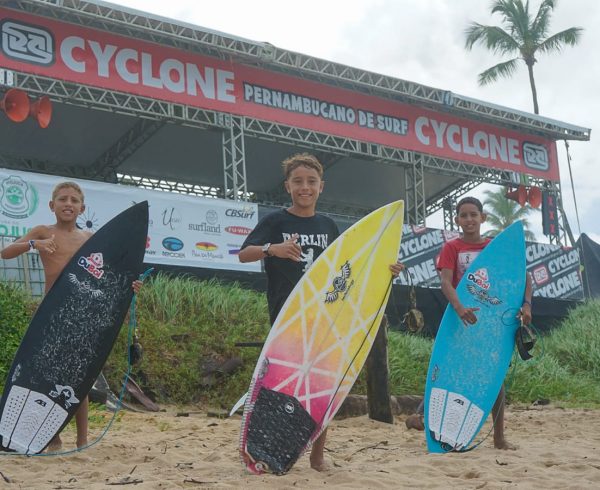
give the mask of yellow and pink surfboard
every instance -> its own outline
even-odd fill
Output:
[[[380,324],[391,289],[392,278],[389,265],[396,262],[401,240],[404,210],[404,201],[396,201],[373,212],[348,229],[323,252],[294,288],[273,325],[257,363],[244,409],[240,442],[241,458],[252,473],[272,472],[278,474],[285,473],[327,426],[350,391],[364,364]]]

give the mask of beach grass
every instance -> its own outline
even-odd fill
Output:
[[[237,348],[235,342],[264,341],[270,329],[265,295],[233,283],[224,283],[217,280],[202,281],[186,276],[170,276],[160,273],[146,281],[136,301],[137,327],[144,353],[142,361],[131,369],[133,377],[148,395],[159,403],[186,405],[198,402],[227,409],[247,390],[261,347]],[[526,362],[514,357],[506,379],[507,395],[510,402],[527,404],[541,400],[571,407],[600,407],[600,300],[593,300],[576,307],[560,326],[539,338],[533,352],[534,358]],[[390,330],[388,344],[391,394],[423,394],[428,364],[433,343],[431,339]],[[31,305],[26,296],[17,289],[4,286],[0,288],[0,339],[6,347],[0,353],[0,387],[4,380],[31,313]],[[127,368],[127,344],[128,330],[126,321],[104,370],[114,391],[119,393],[123,374]],[[236,358],[241,366],[229,373],[218,372],[224,362]],[[353,389],[354,393],[366,394],[365,376],[361,376]]]
[[[266,301],[264,295],[244,288],[238,284],[225,284],[215,280],[199,281],[190,277],[169,277],[158,273],[143,289],[139,297],[138,312],[142,342],[146,353],[143,362],[132,371],[161,403],[185,403],[204,402],[228,408],[246,391],[261,348],[237,348],[235,342],[265,340],[269,330]],[[600,358],[600,301],[589,301],[573,311],[563,324],[540,338],[534,350],[534,358],[526,362],[514,357],[506,379],[509,402],[528,403],[545,399],[568,406],[600,406]],[[392,394],[423,394],[427,369],[433,343],[431,339],[390,330],[388,337],[390,384]],[[230,375],[218,377],[215,384],[208,386],[202,380],[202,363],[211,358],[218,360],[239,356],[242,361],[242,367]],[[125,369],[125,336],[123,331],[109,364],[114,386],[120,379],[112,376]],[[365,376],[361,376],[353,389],[354,393],[366,394]]]

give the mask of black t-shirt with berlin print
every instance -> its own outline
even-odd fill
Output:
[[[337,226],[331,218],[318,214],[311,217],[300,217],[292,214],[283,209],[269,214],[262,219],[248,236],[242,245],[242,249],[251,245],[257,245],[261,246],[267,243],[275,244],[283,242],[295,234],[299,235],[297,242],[302,249],[302,258],[300,262],[276,257],[265,257],[265,269],[267,276],[267,297],[271,324],[273,324],[287,298],[304,273],[324,250],[329,245],[339,236],[339,231]]]

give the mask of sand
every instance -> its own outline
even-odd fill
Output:
[[[446,488],[479,489],[519,488],[568,489],[600,488],[600,410],[575,410],[546,407],[509,408],[506,415],[507,439],[519,447],[515,452],[494,450],[491,435],[474,451],[461,454],[429,455],[426,451],[423,433],[405,429],[403,416],[397,417],[394,425],[375,422],[365,416],[334,421],[330,427],[326,450],[329,469],[321,473],[310,469],[306,455],[284,476],[247,474],[237,456],[240,418],[222,419],[208,417],[205,412],[191,414],[187,417],[177,417],[175,407],[156,414],[124,412],[123,417],[96,446],[71,455],[46,457],[0,456],[0,489],[88,489],[269,488]],[[64,434],[65,449],[73,448],[75,433],[69,427]],[[91,435],[96,436],[101,429],[95,429]]]

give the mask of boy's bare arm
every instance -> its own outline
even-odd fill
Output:
[[[450,269],[442,269],[440,274],[441,278],[441,290],[465,325],[476,323],[477,319],[475,312],[480,309],[477,307],[473,307],[465,308],[460,301],[458,297],[455,289],[452,284],[453,271]]]
[[[268,250],[268,255],[277,257],[290,259],[297,262],[301,260],[302,249],[297,243],[298,235],[295,234],[290,238],[281,243],[271,244]],[[258,261],[266,257],[265,253],[263,251],[263,246],[259,245],[250,245],[239,252],[238,258],[241,263]]]
[[[526,286],[524,298],[522,306],[520,312],[520,317],[522,321],[525,325],[529,325],[532,320],[532,311],[531,307],[532,295],[532,283],[530,274],[526,271]]]
[[[40,244],[45,249],[52,246],[53,239],[52,237],[48,238],[48,228],[42,224],[33,228],[24,236],[16,240],[1,251],[0,256],[4,259],[12,259],[30,250],[30,240],[34,240],[34,248],[39,249]]]

